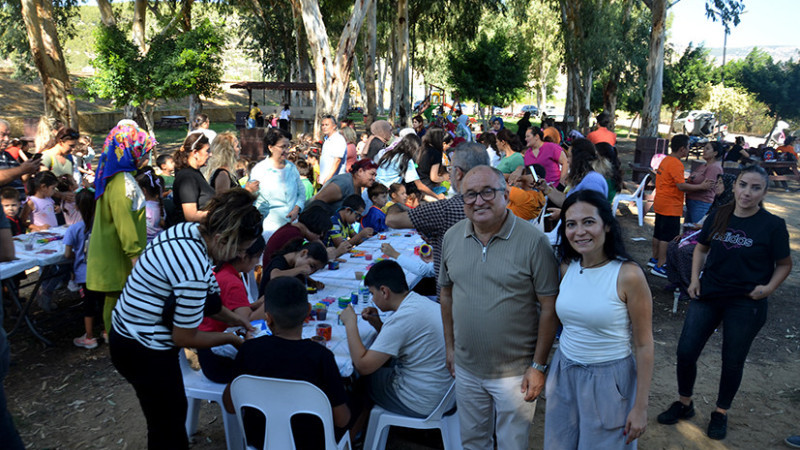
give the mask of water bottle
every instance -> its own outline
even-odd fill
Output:
[[[369,306],[374,307],[374,304],[372,302],[372,298],[368,288],[366,287],[365,280],[365,274],[362,278],[359,288],[359,292],[360,302],[363,306]]]

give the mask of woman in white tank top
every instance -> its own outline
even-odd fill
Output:
[[[605,196],[590,190],[582,190],[567,198],[563,206],[562,216],[564,221],[559,230],[562,244],[560,248],[562,280],[555,310],[563,327],[559,346],[550,365],[546,388],[545,449],[635,449],[637,440],[646,430],[648,398],[653,369],[652,296],[642,268],[631,261],[624,249],[620,228]]]

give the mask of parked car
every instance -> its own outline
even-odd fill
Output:
[[[496,106],[492,106],[491,109],[491,116],[503,116],[510,115],[510,110],[511,109],[502,107]]]
[[[513,114],[517,117],[521,117],[523,116],[525,112],[529,112],[531,117],[535,117],[539,115],[539,110],[537,106],[533,105],[524,105],[520,110],[520,111],[515,114]]]
[[[710,114],[713,118],[713,112],[702,110],[693,110],[680,113],[673,123],[672,128],[673,133],[681,133],[689,135],[693,135],[696,126],[695,121],[697,117],[702,115],[705,117]]]
[[[546,117],[545,116],[554,118],[556,122],[560,122],[564,120],[563,112],[559,112],[556,106],[551,105],[547,105],[542,111],[542,118]]]

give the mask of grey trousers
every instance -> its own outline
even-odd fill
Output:
[[[567,359],[557,350],[551,363],[546,385],[546,403],[544,448],[548,450],[567,449],[637,449],[637,440],[626,446],[623,433],[628,415],[634,404],[636,389],[636,365],[632,355],[619,360],[596,364],[585,365]]]

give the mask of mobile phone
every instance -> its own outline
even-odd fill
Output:
[[[534,183],[535,183],[539,181],[539,179],[538,175],[537,175],[533,165],[528,165],[527,167],[531,173],[533,177]]]
[[[31,159],[35,160],[40,159],[41,159],[43,154],[41,153],[37,153],[33,155]]]

